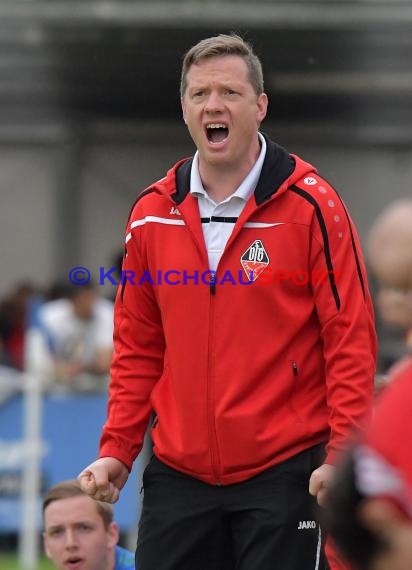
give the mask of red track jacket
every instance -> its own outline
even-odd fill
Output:
[[[151,412],[157,415],[152,430],[155,454],[167,465],[211,484],[230,484],[245,480],[319,442],[328,441],[326,462],[332,462],[353,427],[357,427],[371,408],[376,349],[373,315],[357,234],[338,194],[311,166],[267,139],[267,153],[258,185],[237,221],[218,266],[213,284],[208,281],[208,259],[196,200],[189,192],[191,160],[180,161],[166,176],[142,193],[132,210],[126,233],[126,253],[123,270],[129,272],[127,281],[119,287],[115,310],[115,352],[111,373],[108,414],[101,441],[100,456],[114,456],[130,467],[140,450]]]

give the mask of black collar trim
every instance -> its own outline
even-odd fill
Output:
[[[284,148],[270,140],[266,135],[264,135],[267,146],[266,154],[260,177],[254,193],[256,204],[259,205],[270,198],[275,194],[286,179],[291,175],[295,168],[295,160]]]
[[[295,167],[295,160],[284,148],[270,140],[265,134],[264,134],[267,146],[266,154],[260,177],[254,193],[256,204],[259,205],[274,195],[282,184],[292,173]],[[183,202],[190,190],[190,176],[193,159],[189,159],[177,169],[176,176],[176,192],[172,194],[172,198],[177,205]]]
[[[185,162],[177,169],[176,174],[176,192],[171,195],[172,199],[174,200],[177,205],[181,204],[186,197],[190,190],[190,184],[191,170],[193,159],[192,157]]]

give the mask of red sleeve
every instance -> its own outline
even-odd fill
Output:
[[[391,377],[387,386],[378,397],[372,421],[367,431],[365,438],[366,443],[380,455],[392,466],[407,479],[408,485],[412,493],[412,461],[410,452],[412,444],[412,359],[407,357]]]
[[[110,456],[119,459],[131,469],[134,460],[142,448],[144,437],[151,413],[150,395],[154,385],[162,375],[165,347],[160,311],[149,279],[142,279],[146,270],[144,256],[140,251],[137,233],[143,231],[139,227],[132,231],[129,224],[126,240],[126,252],[123,264],[123,275],[127,275],[127,279],[119,288],[115,302],[114,325],[114,355],[111,368],[109,391],[108,414],[101,439],[99,456]],[[132,214],[131,223],[138,216]]]
[[[312,224],[312,237],[311,259],[312,279],[316,308],[321,328],[321,337],[323,342],[327,391],[327,400],[331,433],[325,463],[336,463],[336,454],[342,450],[354,429],[358,429],[369,416],[372,408],[374,379],[376,362],[376,339],[373,310],[367,282],[367,276],[356,230],[341,199],[330,185],[323,181],[321,186],[313,188],[311,196],[314,213]]]
[[[341,556],[339,552],[329,536],[328,535],[325,545],[325,552],[330,570],[350,570],[350,566]]]

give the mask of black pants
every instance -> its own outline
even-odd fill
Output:
[[[219,487],[209,485],[170,468],[153,456],[143,475],[144,498],[136,554],[136,570],[325,570],[326,566],[323,550],[323,538],[316,514],[315,499],[308,493],[309,474],[322,462],[323,446],[316,446],[242,483]]]

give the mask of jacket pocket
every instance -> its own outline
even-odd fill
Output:
[[[299,390],[301,378],[301,374],[300,365],[296,359],[290,359],[289,362],[290,369],[288,376],[291,383],[291,388],[289,398],[289,407],[295,418],[298,423],[302,423],[303,421],[295,402],[295,393]]]

